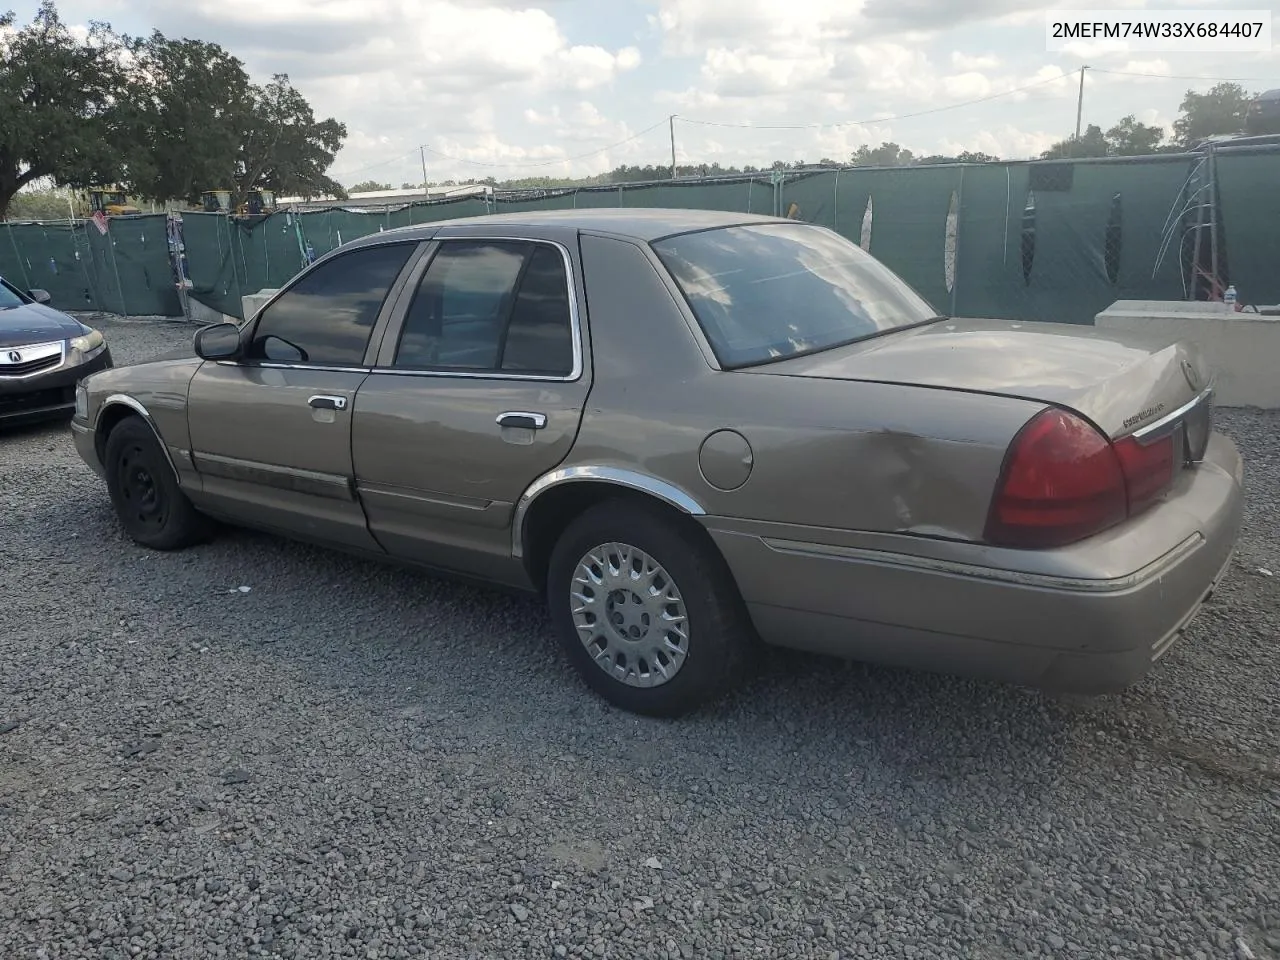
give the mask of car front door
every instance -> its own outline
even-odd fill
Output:
[[[417,240],[363,246],[323,260],[270,301],[244,331],[240,359],[203,363],[189,385],[188,410],[192,460],[202,480],[198,498],[203,508],[237,521],[340,546],[378,550],[355,494],[351,454],[352,409],[357,390],[368,374],[370,344],[421,245]]]
[[[575,440],[590,384],[574,261],[569,246],[541,240],[466,239],[440,240],[411,276],[381,343],[377,365],[356,393],[352,443],[357,486],[373,533],[388,552],[442,568],[508,582],[519,582],[519,564],[512,556],[511,524],[516,501],[531,482],[563,461]]]

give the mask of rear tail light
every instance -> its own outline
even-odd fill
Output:
[[[1148,506],[1164,493],[1173,482],[1175,465],[1175,449],[1174,434],[1170,434],[1144,442],[1130,436],[1115,442],[1113,446],[1127,481],[1129,509],[1131,515]]]
[[[1172,435],[1143,443],[1131,437],[1113,443],[1085,420],[1060,409],[1047,409],[1032,419],[1021,429],[1011,445],[987,522],[986,540],[996,545],[1025,548],[1051,548],[1070,544],[1107,529],[1150,505],[1172,484],[1176,451]]]

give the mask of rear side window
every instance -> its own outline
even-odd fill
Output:
[[[445,240],[423,275],[408,310],[394,362],[396,368],[430,370],[460,370],[567,376],[573,369],[572,327],[567,273],[560,250],[546,244],[517,241]]]
[[[653,248],[682,291],[722,366],[727,368],[747,366],[819,351],[932,318],[936,312],[908,285],[859,246],[829,230],[810,224],[767,224],[718,228],[654,241]]]
[[[533,249],[515,301],[502,350],[500,368],[505,371],[566,376],[571,372],[573,364],[572,332],[568,283],[563,257],[558,250],[546,245],[537,245]]]
[[[262,311],[246,356],[251,360],[345,366],[362,366],[373,327],[389,290],[418,244],[413,242],[363,247],[338,256],[312,270]]]

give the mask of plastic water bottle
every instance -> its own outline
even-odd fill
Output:
[[[1223,303],[1228,311],[1236,311],[1238,308],[1237,304],[1238,298],[1238,293],[1234,285],[1229,285],[1223,295]]]

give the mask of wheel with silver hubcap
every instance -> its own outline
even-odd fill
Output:
[[[683,597],[669,573],[644,551],[629,544],[611,542],[589,549],[577,563],[571,594],[571,608],[577,635],[598,667],[615,680],[633,687],[657,687],[675,678],[689,654],[688,619]]]
[[[554,549],[548,569],[547,586],[549,605],[567,655],[585,682],[612,703],[633,712],[659,716],[676,716],[702,705],[725,691],[740,674],[750,642],[750,629],[742,603],[722,558],[702,532],[689,528],[692,522],[630,498],[593,506],[569,524]]]

